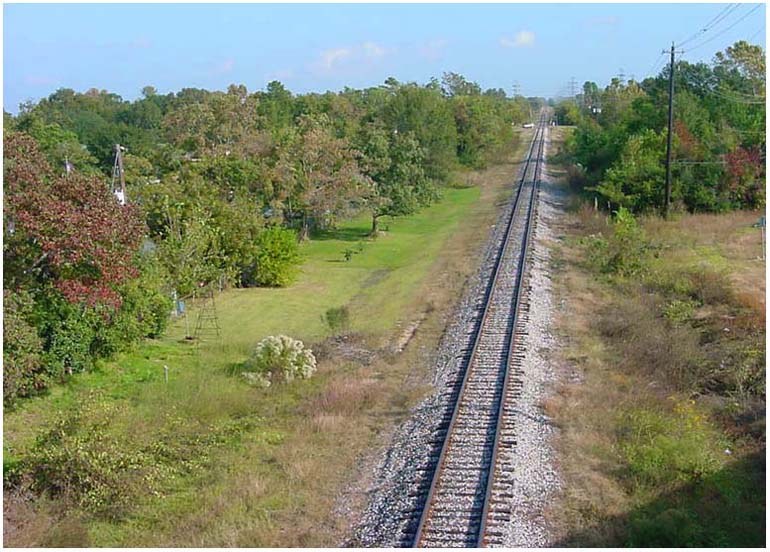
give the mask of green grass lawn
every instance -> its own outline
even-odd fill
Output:
[[[290,287],[276,289],[262,288],[238,289],[226,292],[217,297],[217,307],[225,344],[245,352],[264,336],[282,333],[310,342],[324,338],[327,333],[321,317],[328,308],[347,305],[351,308],[352,330],[373,334],[386,333],[392,329],[405,305],[409,303],[447,237],[454,231],[463,213],[479,198],[479,189],[475,188],[446,189],[441,201],[416,215],[384,221],[389,230],[375,240],[369,239],[370,219],[364,216],[341,225],[338,231],[325,233],[322,237],[302,244],[301,253],[304,259],[298,281]],[[180,320],[168,333],[167,342],[175,342],[183,337],[184,325]],[[355,252],[349,262],[343,258],[346,248]],[[190,323],[194,324],[195,310],[190,313]],[[364,251],[357,252],[361,244]]]
[[[250,387],[228,373],[228,367],[245,359],[255,344],[267,335],[286,334],[313,344],[329,335],[321,317],[328,308],[349,305],[353,331],[364,334],[372,343],[383,343],[391,338],[414,301],[439,252],[480,198],[479,188],[446,188],[440,201],[416,215],[382,222],[389,229],[375,240],[369,239],[370,219],[364,215],[301,245],[303,259],[300,275],[292,286],[281,289],[231,289],[215,297],[223,337],[195,344],[184,341],[185,321],[177,319],[163,338],[148,341],[110,361],[101,363],[93,372],[75,375],[67,384],[54,387],[48,394],[24,401],[17,409],[4,413],[4,463],[6,468],[27,458],[37,438],[58,419],[79,420],[73,434],[79,434],[97,449],[112,441],[122,452],[151,453],[151,462],[163,468],[153,493],[139,492],[128,509],[115,519],[74,507],[72,522],[89,537],[76,543],[111,546],[172,544],[179,542],[226,546],[235,544],[216,529],[195,529],[201,511],[232,520],[233,528],[248,518],[256,529],[233,529],[242,545],[264,542],[275,516],[301,508],[308,498],[298,483],[296,493],[282,498],[275,487],[255,499],[245,496],[223,505],[221,496],[255,477],[267,485],[292,487],[294,475],[276,457],[284,454],[284,463],[301,464],[301,459],[286,458],[294,449],[280,447],[289,440],[327,440],[323,432],[306,431],[297,412],[323,388],[325,380],[346,369],[344,362],[312,379],[264,391]],[[328,466],[354,452],[318,447],[319,454],[333,453]],[[345,262],[344,251],[349,248],[357,252]],[[189,323],[195,324],[195,307],[189,309]],[[64,469],[79,462],[76,452]],[[247,515],[242,511],[244,502],[255,511]],[[169,383],[164,382],[164,365],[169,367]]]

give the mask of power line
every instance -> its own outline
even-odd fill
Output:
[[[651,75],[651,76],[655,76],[660,67],[661,61],[665,59],[665,52],[661,52],[656,60],[650,68],[647,73]]]
[[[751,42],[755,38],[764,30],[765,26],[763,24],[756,32],[751,35],[747,41],[747,42]]]
[[[707,93],[712,94],[732,102],[747,105],[764,105],[766,102],[766,100],[760,96],[753,96],[758,99],[754,101],[746,97],[740,97],[722,93],[718,92],[715,90],[705,89],[704,91]]]
[[[730,4],[724,8],[702,28],[698,31],[678,44],[679,48],[680,47],[696,38],[701,36],[710,30],[716,25],[742,5],[737,3],[735,4]]]
[[[722,165],[727,163],[724,160],[716,161],[701,161],[679,160],[672,160],[672,164],[683,165],[699,165],[718,164]]]
[[[762,4],[759,4],[752,9],[737,20],[731,25],[720,32],[692,47],[691,47],[686,51],[690,52],[712,41],[721,36],[733,28],[761,7],[762,7]]]
[[[722,84],[727,82],[719,78],[716,74],[712,73],[707,79],[694,79],[694,82],[701,85],[700,92],[713,94],[738,103],[757,104],[765,104],[765,96],[757,94],[752,94],[744,93],[740,91],[731,89],[727,91],[720,91],[716,89]]]

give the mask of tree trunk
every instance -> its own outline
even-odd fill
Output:
[[[298,242],[302,242],[309,238],[309,224],[307,215],[303,214],[301,230],[298,237]]]
[[[372,237],[376,237],[378,232],[378,222],[379,216],[380,215],[372,214],[372,220],[371,235]]]

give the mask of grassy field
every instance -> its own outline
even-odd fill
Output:
[[[183,546],[316,546],[337,544],[350,520],[334,508],[361,459],[422,394],[429,365],[421,351],[435,346],[446,321],[517,166],[512,152],[508,160],[490,169],[463,175],[481,185],[446,189],[440,202],[416,215],[382,222],[388,230],[374,240],[368,238],[370,221],[364,216],[302,245],[303,265],[297,283],[285,289],[228,290],[215,298],[223,337],[192,345],[184,341],[185,321],[177,320],[164,338],[155,340],[98,367],[4,415],[4,470],[21,491],[6,497],[5,542],[10,545]],[[282,332],[312,345],[320,361],[315,378],[265,390],[251,388],[231,373],[261,338]],[[327,308],[348,306],[352,315],[351,334],[344,342],[332,340],[321,319]],[[55,497],[37,497],[34,483],[42,465],[51,468],[58,492]],[[420,327],[403,353],[385,352],[417,323]],[[355,251],[348,262],[343,255],[346,248]],[[365,499],[353,493],[349,504]],[[168,366],[169,382],[164,382],[164,366]],[[194,323],[196,310],[191,308],[190,323]]]
[[[752,227],[761,213],[737,212],[720,215],[677,214],[668,221],[652,217],[639,220],[644,241],[651,250],[641,258],[641,270],[629,275],[608,274],[598,268],[595,252],[596,235],[611,240],[613,230],[605,215],[579,203],[562,219],[562,240],[554,244],[555,290],[564,306],[556,325],[565,345],[556,361],[571,375],[545,407],[560,429],[559,446],[564,493],[549,515],[562,546],[761,547],[765,542],[765,276],[759,229]]]

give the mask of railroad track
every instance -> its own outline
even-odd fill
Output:
[[[525,267],[537,200],[547,118],[542,112],[519,181],[505,232],[494,261],[490,283],[486,291],[472,346],[466,357],[464,374],[459,388],[453,393],[455,401],[451,417],[447,416],[437,435],[443,442],[416,529],[414,547],[477,547],[503,544],[505,525],[511,520],[512,476],[506,453],[516,444],[516,429],[511,415],[522,384],[520,364],[524,354],[516,346],[526,332]]]

